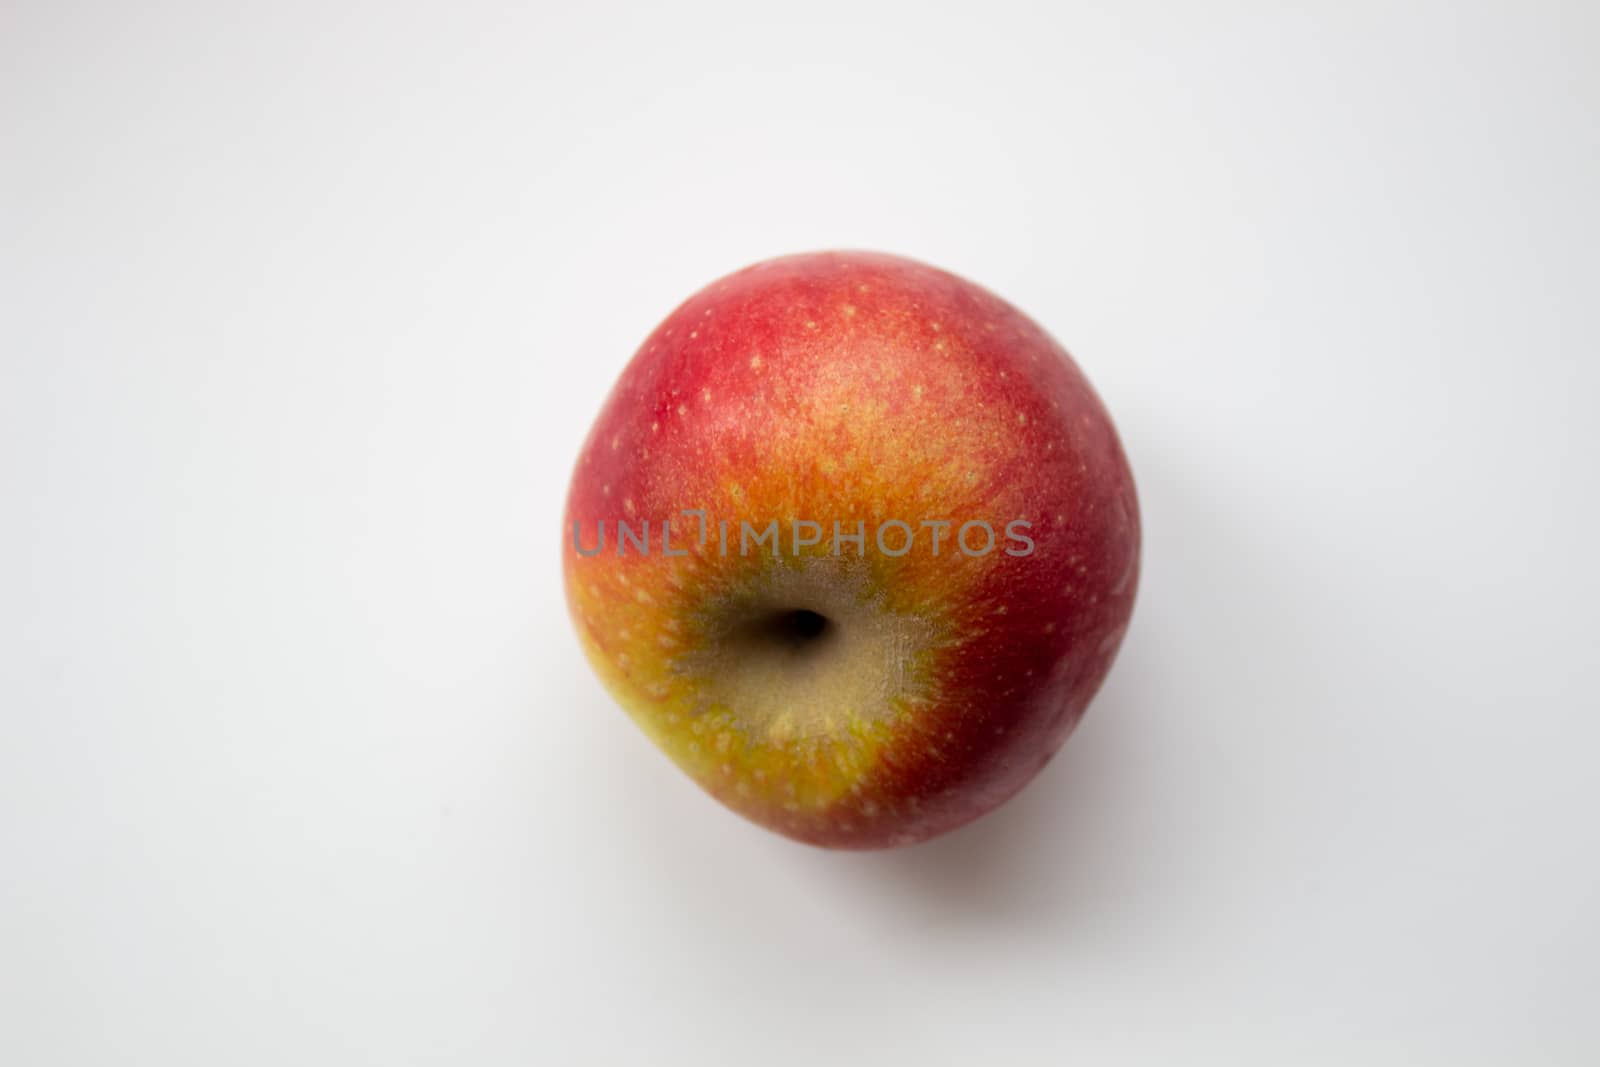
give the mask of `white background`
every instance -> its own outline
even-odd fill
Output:
[[[0,1061],[9,1064],[747,1064],[854,1063],[1592,1064],[1600,1061],[1600,673],[1596,528],[1600,18],[1593,3],[947,5],[663,4],[186,3],[10,2],[0,18]],[[1147,561],[1135,623],[1109,683],[1060,757],[1009,807],[934,844],[889,854],[828,854],[784,841],[727,815],[652,749],[589,675],[566,619],[559,586],[559,507],[581,437],[631,350],[675,303],[718,275],[766,256],[830,246],[894,250],[961,272],[1021,305],[1073,350],[1119,422],[1142,491]]]

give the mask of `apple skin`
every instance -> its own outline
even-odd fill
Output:
[[[606,687],[660,747],[717,800],[762,826],[816,846],[866,849],[910,844],[950,830],[996,808],[1035,776],[1067,738],[1110,668],[1128,624],[1138,581],[1141,526],[1132,475],[1105,407],[1067,353],[1028,317],[993,294],[952,274],[900,257],[868,252],[821,252],[767,260],[716,281],[676,308],[645,341],[621,375],[583,445],[570,486],[562,537],[567,602],[584,650]],[[751,620],[804,609],[838,622],[818,653],[772,650]],[[781,553],[738,554],[739,522],[758,528],[780,519]],[[959,525],[985,519],[1000,538],[991,553],[967,556],[953,542]],[[874,529],[891,518],[913,527],[913,549],[898,558],[879,552]],[[616,546],[616,520],[651,524],[650,552]],[[827,536],[795,552],[789,535],[792,519],[819,521]],[[1012,519],[1030,522],[1031,555],[999,533]],[[849,534],[864,520],[865,545],[831,543],[834,521]],[[926,520],[952,520],[935,557]],[[711,526],[704,544],[685,509],[703,509]],[[735,537],[722,555],[717,523],[728,520]],[[661,521],[670,520],[673,553],[660,548]],[[598,555],[591,552],[602,520],[607,540]],[[884,536],[897,549],[904,532]]]

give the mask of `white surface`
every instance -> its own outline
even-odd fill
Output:
[[[1593,1064],[1600,1061],[1596,462],[1599,24],[1593,4],[1118,4],[1106,9],[723,4],[580,13],[577,5],[11,3],[0,16],[0,478],[0,1061],[8,1064],[1063,1063]],[[1058,761],[1010,807],[948,839],[894,855],[823,854],[750,828],[699,794],[606,699],[581,660],[558,591],[559,507],[580,438],[632,348],[676,302],[719,274],[772,254],[831,246],[895,250],[962,272],[1022,305],[1075,352],[1119,421],[1141,486],[1148,555],[1136,622],[1109,684]]]

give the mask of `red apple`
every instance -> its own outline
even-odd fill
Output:
[[[650,737],[716,799],[763,826],[817,846],[871,848],[912,843],[954,828],[998,806],[1037,774],[1074,727],[1110,667],[1130,618],[1138,576],[1140,528],[1133,480],[1112,423],[1092,388],[1064,350],[1023,313],[977,285],[917,262],[876,253],[833,252],[782,257],[734,273],[687,299],[647,338],[614,387],[585,443],[570,486],[562,544],[567,597],[582,645],[603,682]]]

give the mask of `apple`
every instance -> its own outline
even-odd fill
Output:
[[[776,258],[731,274],[687,299],[643,342],[606,400],[577,460],[566,504],[562,559],[568,604],[582,647],[604,684],[654,742],[715,799],[766,828],[818,846],[868,849],[909,844],[948,831],[1000,805],[1038,773],[1076,725],[1113,662],[1131,615],[1138,578],[1141,533],[1135,489],[1125,455],[1104,406],[1066,352],[1026,315],[988,291],[949,273],[904,258],[868,252],[828,252]]]

